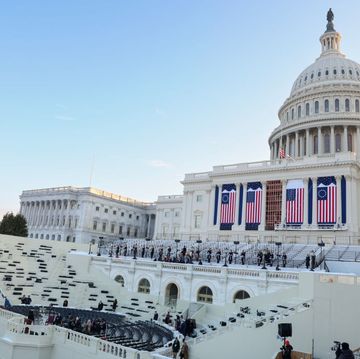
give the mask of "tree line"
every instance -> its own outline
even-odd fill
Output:
[[[28,236],[28,232],[27,223],[25,217],[21,214],[20,213],[15,215],[11,212],[10,213],[6,213],[3,217],[0,224],[0,234],[12,235],[15,236],[26,237]]]

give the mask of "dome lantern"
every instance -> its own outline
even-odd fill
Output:
[[[324,56],[330,54],[339,53],[340,55],[340,49],[341,35],[334,29],[333,18],[334,20],[334,15],[331,9],[332,8],[330,8],[327,14],[327,21],[328,21],[325,33],[320,37],[320,42],[322,47],[322,51],[321,56]]]

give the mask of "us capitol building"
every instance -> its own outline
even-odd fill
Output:
[[[124,200],[119,196],[91,188],[80,188],[69,187],[24,191],[21,196],[21,211],[29,222],[29,237],[68,241],[85,242],[102,236],[113,238],[121,236],[163,239],[179,239],[245,241],[317,242],[320,238],[326,243],[359,243],[359,206],[360,92],[360,64],[346,58],[341,51],[341,34],[334,29],[333,14],[329,15],[325,33],[320,37],[321,51],[320,56],[298,76],[293,85],[289,96],[278,111],[279,124],[269,136],[270,161],[214,166],[210,172],[186,174],[182,183],[184,187],[183,195],[159,196],[155,204],[146,204],[135,201]]]

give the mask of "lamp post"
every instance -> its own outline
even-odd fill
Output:
[[[320,248],[320,263],[319,267],[321,270],[321,265],[323,261],[323,248],[325,245],[325,244],[322,240],[321,238],[321,240],[318,244],[318,245]]]
[[[150,248],[148,248],[149,244],[146,244],[146,255],[147,257],[149,253],[148,249]],[[148,237],[144,240],[148,243],[151,241],[151,238]]]
[[[177,262],[178,245],[180,241],[180,239],[175,239],[176,247],[176,251],[175,256]]]
[[[277,248],[277,263],[276,270],[279,271],[280,269],[279,263],[280,261],[280,248],[282,244],[282,242],[275,242],[275,244]]]
[[[236,264],[236,259],[238,254],[237,249],[238,244],[239,246],[239,241],[235,241],[233,242],[235,246],[235,251],[234,255],[235,253],[234,260],[234,264]]]
[[[200,254],[200,245],[202,242],[200,239],[198,240],[196,240],[196,243],[198,244],[197,248],[198,258],[199,263],[201,261]]]
[[[100,236],[99,235],[98,247],[97,256],[101,256],[101,249],[102,241],[104,237]]]
[[[225,259],[223,267],[228,267],[227,262],[228,250],[226,247],[225,252]]]

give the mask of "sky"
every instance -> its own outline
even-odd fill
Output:
[[[268,136],[278,124],[277,111],[289,94],[292,84],[300,72],[320,55],[319,38],[326,28],[326,12],[331,6],[335,15],[335,29],[342,33],[342,50],[349,58],[360,61],[360,44],[358,40],[360,4],[358,0],[337,1],[313,0],[292,1],[286,0],[261,1],[219,0],[138,0],[132,1],[96,0],[18,0],[1,3],[0,10],[0,214],[19,210],[19,196],[22,190],[72,185],[81,187],[92,186],[143,201],[153,201],[160,195],[183,193],[181,182],[185,173],[209,171],[216,165],[265,160],[269,159]]]

